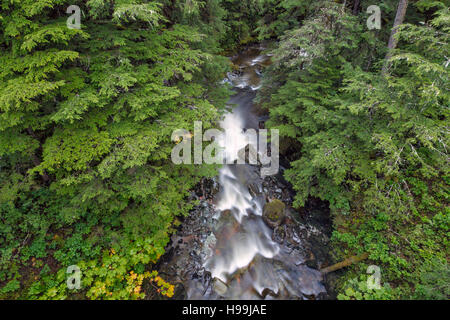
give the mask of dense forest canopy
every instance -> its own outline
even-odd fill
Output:
[[[281,130],[281,154],[291,163],[284,175],[296,192],[295,205],[300,209],[312,197],[327,202],[333,223],[332,250],[334,260],[368,252],[368,260],[347,268],[337,283],[338,299],[448,299],[450,274],[448,265],[449,197],[448,147],[449,143],[449,1],[418,0],[352,1],[262,0],[87,0],[0,0],[0,298],[32,299],[134,299],[172,297],[175,288],[153,269],[181,218],[196,204],[189,195],[197,183],[218,173],[215,165],[174,165],[170,159],[173,131],[180,128],[192,129],[195,121],[202,121],[204,129],[216,127],[232,91],[221,81],[232,68],[228,56],[248,44],[265,41],[274,63],[265,70],[257,101],[271,116],[267,126]],[[381,266],[384,287],[378,291],[367,288],[365,269],[371,264]],[[78,265],[83,274],[83,287],[77,291],[66,288],[67,266]],[[67,27],[67,8],[73,4],[81,8],[81,29]],[[377,5],[381,10],[381,28],[368,29],[369,5]]]

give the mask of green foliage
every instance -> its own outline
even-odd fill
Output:
[[[262,13],[260,13],[261,18],[258,22],[258,26],[256,30],[258,33],[258,39],[261,40],[271,38],[276,38],[282,36],[285,31],[298,27],[298,26],[306,15],[311,12],[316,5],[310,1],[286,0],[261,0],[260,5],[262,9]]]
[[[217,55],[224,28],[221,8],[213,1],[202,2],[201,11],[187,20],[164,2],[134,0],[102,1],[25,0],[1,3],[0,96],[0,181],[1,191],[0,220],[0,293],[1,297],[35,299],[86,298],[97,299],[134,299],[158,292],[169,297],[174,289],[150,269],[164,252],[176,216],[188,214],[192,204],[186,200],[190,191],[202,177],[215,175],[215,168],[208,166],[176,166],[169,160],[173,143],[170,139],[172,131],[179,128],[192,129],[194,120],[203,122],[206,129],[217,121],[229,96],[228,89],[218,84],[229,67],[226,59]],[[82,9],[82,30],[67,29],[65,9],[74,3]],[[82,274],[82,287],[78,292],[68,290],[66,268],[74,264],[80,267]]]
[[[357,278],[352,279],[346,282],[344,287],[347,289],[341,293],[339,293],[337,298],[340,300],[391,300],[396,298],[395,294],[388,284],[386,284],[380,288],[369,288],[367,284],[367,277],[368,276],[364,275]]]
[[[221,5],[225,10],[224,20],[227,27],[226,34],[222,39],[222,45],[227,49],[234,49],[236,46],[243,45],[250,43],[256,40],[256,29],[258,21],[262,14],[262,8],[263,4],[257,0],[221,0]]]
[[[432,259],[424,269],[421,273],[421,280],[415,291],[415,298],[419,299],[442,300],[446,300],[450,295],[450,270],[447,261],[441,261],[438,259]]]
[[[420,2],[416,4],[419,9],[427,8],[427,15],[432,18],[424,24],[405,23],[398,31],[399,49],[394,51],[389,74],[381,75],[379,67],[383,64],[385,36],[365,29],[365,17],[354,15],[340,4],[325,2],[301,26],[287,31],[274,51],[273,64],[265,81],[267,89],[260,92],[259,100],[265,104],[270,113],[269,125],[280,130],[280,134],[297,152],[290,158],[291,166],[284,174],[297,192],[295,204],[301,207],[310,196],[328,201],[334,220],[333,240],[336,260],[358,253],[368,252],[370,260],[383,267],[383,278],[396,289],[395,294],[385,292],[369,293],[356,280],[349,284],[341,281],[341,298],[377,299],[414,297],[414,290],[425,292],[430,283],[421,273],[433,258],[446,262],[448,251],[448,119],[448,42],[449,10],[440,2]],[[362,270],[356,265],[349,274],[353,277]],[[410,21],[417,21],[423,13],[417,10]],[[442,283],[450,283],[444,271]],[[445,297],[445,290],[435,296]],[[352,292],[344,291],[348,285]]]
[[[270,112],[269,126],[280,130],[285,156],[292,163],[284,175],[296,191],[295,206],[302,206],[312,196],[329,202],[334,224],[332,239],[335,260],[367,251],[370,263],[382,266],[382,290],[368,289],[364,263],[352,266],[339,282],[339,299],[446,299],[449,295],[448,249],[449,213],[448,127],[449,1],[420,0],[409,5],[407,18],[396,35],[399,41],[389,64],[385,64],[386,46],[398,1],[388,0],[379,3],[383,13],[382,30],[367,30],[366,0],[354,9],[355,1],[229,0],[114,0],[69,1],[65,0],[1,1],[0,7],[0,297],[32,299],[139,299],[159,293],[171,298],[174,288],[151,269],[164,251],[177,216],[188,214],[193,204],[186,197],[201,178],[216,175],[215,166],[174,166],[170,159],[172,130],[184,128],[192,131],[194,121],[202,120],[205,130],[215,125],[231,92],[219,83],[230,67],[229,60],[219,54],[257,40],[273,40],[273,63],[267,70],[257,100]],[[81,30],[67,28],[66,7],[75,4],[82,8]],[[82,285],[80,290],[68,290],[66,268],[75,264],[82,270]],[[379,72],[384,64],[389,66],[386,73]]]

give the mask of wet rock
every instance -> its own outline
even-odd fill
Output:
[[[283,227],[279,226],[275,228],[272,236],[272,240],[281,244],[283,243],[286,235]]]
[[[295,231],[295,229],[292,233],[292,239],[295,243],[300,244],[301,241],[298,235]]]
[[[305,265],[309,267],[310,268],[315,269],[319,269],[319,267],[317,261],[312,251],[311,253],[310,251],[309,256],[305,262]]]
[[[266,202],[266,200],[265,195],[261,193],[261,194],[258,195],[253,199],[255,203],[260,207],[258,208],[263,208]]]
[[[249,183],[248,185],[248,189],[251,196],[254,197],[255,197],[260,194],[260,191],[258,185],[254,183]]]
[[[281,201],[277,199],[276,199],[271,202],[265,204],[263,211],[263,216],[262,216],[264,221],[269,227],[274,228],[280,225],[283,221],[285,217],[285,213],[286,205]]]
[[[213,248],[215,247],[217,240],[214,234],[212,232],[206,239],[202,248],[201,254],[204,260],[205,259],[211,257],[213,254]]]
[[[202,268],[198,270],[197,270],[196,274],[200,277],[202,277],[204,274],[204,269]]]
[[[272,290],[268,288],[266,288],[262,291],[261,295],[264,299],[268,299],[268,296],[273,297],[274,297],[274,298],[278,296],[278,293],[277,293]]]
[[[302,220],[300,215],[299,212],[291,207],[288,207],[286,211],[286,215],[290,223],[294,225],[300,225],[304,223],[304,221]]]
[[[238,158],[242,161],[243,161],[247,164],[257,165],[258,163],[258,154],[254,146],[249,144],[245,147],[238,151]]]
[[[219,191],[220,190],[220,186],[217,180],[217,177],[214,177],[212,180],[212,184],[211,191],[212,195],[216,195]]]
[[[213,227],[213,231],[216,233],[219,233],[223,231],[223,229],[229,227],[227,226],[233,225],[237,222],[232,211],[233,210],[226,209],[228,210],[225,210],[220,213],[220,217],[217,222]]]
[[[224,296],[226,293],[228,289],[227,285],[224,282],[217,278],[214,278],[213,283],[213,288],[216,293],[222,296]]]
[[[304,264],[305,260],[304,256],[299,250],[295,249],[294,251],[293,249],[289,256],[293,260],[295,265],[298,266],[302,264]]]

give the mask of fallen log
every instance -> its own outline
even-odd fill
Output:
[[[353,256],[346,259],[340,262],[322,269],[320,271],[321,273],[326,274],[343,268],[355,263],[357,263],[368,258],[368,253],[364,253],[364,254],[357,256]]]

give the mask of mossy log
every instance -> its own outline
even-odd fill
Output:
[[[357,256],[353,256],[346,259],[340,262],[325,268],[321,269],[321,273],[326,274],[343,268],[355,263],[357,263],[368,258],[368,253],[364,253],[364,254]]]

